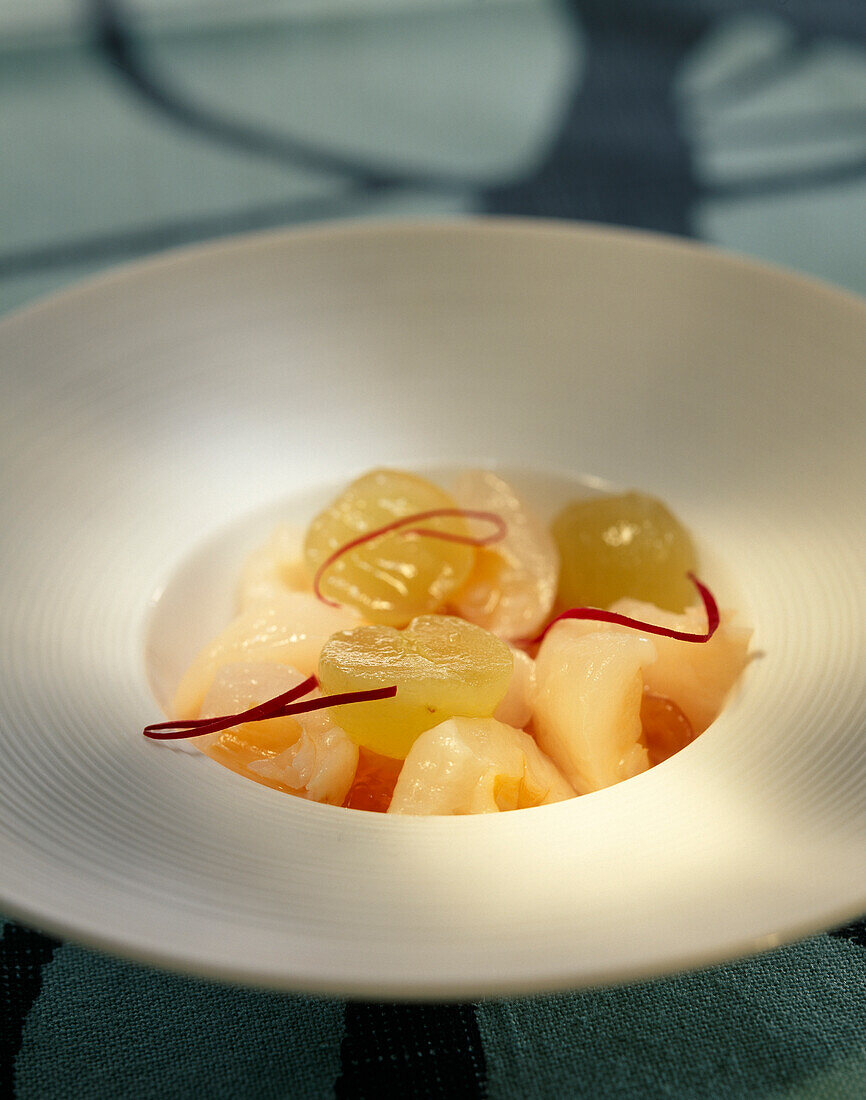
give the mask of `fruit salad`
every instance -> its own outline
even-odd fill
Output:
[[[547,525],[512,485],[492,470],[465,470],[447,489],[406,470],[376,469],[350,483],[302,532],[283,524],[247,560],[239,576],[236,618],[198,654],[177,685],[169,720],[146,727],[145,735],[158,740],[186,738],[210,759],[256,782],[306,799],[360,810],[414,815],[488,813],[532,807],[592,793],[657,766],[690,743],[714,721],[746,664],[751,633],[729,609],[720,611],[710,590],[698,577],[699,559],[689,532],[664,503],[638,491],[568,500]]]

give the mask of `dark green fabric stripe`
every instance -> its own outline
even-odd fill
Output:
[[[572,218],[634,226],[684,235],[693,235],[692,208],[702,188],[694,173],[689,143],[681,128],[672,89],[677,73],[712,22],[703,9],[684,6],[672,20],[670,11],[655,3],[635,4],[621,0],[573,0],[569,5],[587,42],[586,63],[559,132],[544,161],[531,176],[488,191],[485,208],[500,215],[513,213]]]
[[[20,1048],[23,1028],[28,1014],[41,989],[43,968],[60,945],[58,941],[14,922],[5,925],[0,946],[0,1068],[0,1095],[10,1097],[14,1095],[14,1076],[15,1060]]]
[[[341,1001],[243,988],[149,969],[65,943],[44,970],[42,989],[26,1020],[15,1066],[16,1100],[323,1100],[333,1097],[333,1082],[339,1072],[344,1006]]]
[[[438,1005],[402,1005],[371,1003],[348,1003],[345,1014],[345,1034],[341,1048],[341,1074],[334,1087],[337,1100],[380,1100],[384,1097],[409,1097],[421,1100],[449,1100],[454,1097],[482,1097],[486,1095],[486,1064],[474,1007],[468,1004]]]
[[[828,935],[845,940],[859,947],[866,948],[866,918],[831,931]]]
[[[824,935],[732,964],[637,984],[545,997],[483,1002],[477,1012],[487,1060],[489,1100],[594,1100],[613,1096],[619,1100],[680,1100],[863,1100],[866,1089],[866,952],[842,939]]]

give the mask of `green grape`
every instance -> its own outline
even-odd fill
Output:
[[[381,625],[367,625],[333,635],[322,648],[318,676],[323,693],[329,695],[395,685],[399,688],[396,697],[333,708],[333,718],[355,743],[382,755],[403,759],[419,734],[455,716],[490,717],[507,692],[513,668],[512,654],[505,642],[487,631],[454,616],[424,615],[413,620],[404,631]]]
[[[562,510],[552,523],[552,532],[560,552],[561,564],[558,600],[563,607],[586,606],[605,608],[618,599],[628,597],[652,603],[668,610],[680,612],[694,600],[695,591],[686,574],[696,569],[696,553],[689,533],[661,501],[636,491],[624,494],[574,501]]]

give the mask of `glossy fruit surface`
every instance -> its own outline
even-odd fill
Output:
[[[356,608],[368,622],[404,627],[414,616],[439,610],[449,595],[465,582],[475,562],[475,547],[396,530],[358,544],[327,566],[319,579],[319,590],[326,599]],[[304,560],[311,577],[315,577],[335,552],[352,541],[402,518],[439,509],[455,509],[454,499],[433,484],[413,474],[379,468],[356,480],[310,524],[304,543]],[[426,520],[425,527],[463,536],[468,534],[467,524],[459,515]]]
[[[486,511],[498,515],[505,522],[505,536],[493,545],[479,549],[473,570],[468,580],[451,601],[455,611],[471,621],[505,638],[531,637],[541,628],[550,613],[556,595],[559,572],[559,553],[551,534],[510,484],[497,474],[486,470],[467,470],[459,477],[454,487],[454,494],[460,507]]]
[[[656,650],[656,660],[644,670],[644,683],[648,691],[674,700],[689,721],[696,735],[704,731],[717,717],[749,660],[749,645],[752,634],[751,629],[738,625],[735,613],[722,609],[720,625],[709,642],[697,644],[655,635],[648,635]],[[705,628],[706,614],[702,607],[690,606],[680,615],[663,611],[651,605],[632,600],[621,600],[612,609],[628,616],[687,632],[699,632]],[[613,626],[614,631],[626,629]]]
[[[397,782],[388,812],[392,814],[434,815],[454,815],[501,812],[552,803],[573,797],[575,792],[552,761],[544,755],[531,736],[491,718],[458,718],[446,721],[420,735],[407,757]]]
[[[508,691],[513,665],[512,653],[506,644],[491,633],[455,617],[430,615],[417,617],[402,631],[382,625],[368,625],[335,634],[324,645],[319,664],[319,679],[324,695],[397,685],[397,697],[333,708],[335,719],[357,744],[389,757],[404,758],[419,734],[453,716],[490,717]]]
[[[669,758],[686,746],[695,738],[693,727],[679,706],[673,700],[644,690],[640,712],[642,731],[642,740],[647,749],[651,767]]]
[[[694,589],[686,574],[696,570],[696,554],[688,531],[661,501],[641,493],[630,493],[577,500],[566,506],[555,518],[551,530],[560,552],[560,577],[558,601],[563,607],[589,606],[603,608],[622,598],[638,599],[668,610],[681,611],[694,599]]]
[[[386,812],[391,802],[395,785],[400,774],[403,761],[383,756],[361,748],[355,777],[344,804],[348,808],[377,812]]]
[[[536,660],[537,683],[533,713],[533,725],[539,747],[549,756],[580,795],[612,785],[648,769],[648,752],[641,742],[640,710],[642,701],[644,669],[656,659],[653,643],[635,634],[596,631],[584,633],[584,623],[564,622],[555,626],[543,641]]]
[[[191,743],[202,752],[229,769],[265,785],[315,801],[339,805],[343,802],[356,774],[359,750],[335,723],[328,709],[262,721],[241,723],[224,731],[192,738]],[[220,668],[204,700],[202,711],[205,717],[238,713],[297,686],[306,678],[290,667],[272,663],[240,663]]]
[[[357,626],[361,618],[349,607],[331,608],[308,592],[273,593],[270,599],[254,601],[200,651],[185,672],[175,692],[171,708],[172,717],[195,718],[199,716],[205,697],[220,669],[225,666],[243,662],[270,663],[289,666],[304,677],[315,672],[322,647],[333,632]]]

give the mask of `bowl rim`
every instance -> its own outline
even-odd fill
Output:
[[[177,264],[196,263],[223,254],[254,248],[292,246],[295,241],[316,241],[331,238],[359,238],[400,235],[489,234],[525,233],[541,237],[566,236],[598,241],[606,239],[698,257],[751,274],[770,279],[832,299],[866,314],[866,296],[823,278],[695,238],[683,237],[659,231],[588,221],[496,215],[474,214],[461,216],[388,218],[350,218],[300,224],[221,236],[192,244],[180,245],[111,265],[57,290],[51,291],[0,315],[0,326],[30,319],[44,310],[72,303],[77,299]]]
[[[541,219],[475,215],[462,217],[407,219],[350,219],[244,233],[169,249],[112,266],[0,316],[0,329],[37,322],[46,311],[74,306],[77,301],[154,274],[188,264],[197,265],[238,252],[274,248],[290,248],[296,243],[343,239],[347,242],[397,236],[492,235],[526,234],[542,241],[556,237],[603,242],[609,240],[697,259],[808,294],[854,312],[858,323],[866,327],[866,298],[825,280],[696,240],[656,232],[602,224]],[[492,977],[486,982],[424,979],[422,988],[410,987],[412,983],[382,984],[373,990],[368,982],[295,978],[289,988],[283,973],[270,980],[258,970],[249,970],[235,963],[191,960],[181,952],[132,944],[121,934],[96,933],[7,896],[3,912],[50,933],[136,962],[211,979],[300,992],[336,996],[374,996],[405,1000],[446,1000],[550,992],[574,988],[575,975],[570,971],[518,980],[506,975]],[[677,954],[675,966],[658,959],[643,966],[605,964],[595,980],[580,983],[582,988],[668,976],[745,957],[795,940],[858,917],[866,903],[866,893],[861,903],[830,906],[819,916],[786,923],[781,933],[725,940],[712,949],[704,947]]]

